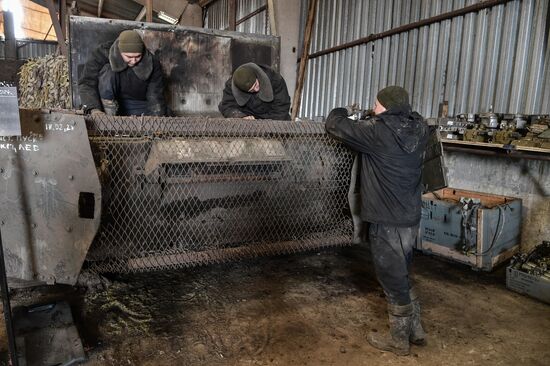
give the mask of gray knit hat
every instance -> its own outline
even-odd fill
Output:
[[[389,86],[377,92],[377,99],[386,109],[390,109],[396,107],[409,106],[409,96],[407,91],[403,88],[399,86]]]
[[[121,53],[143,53],[144,48],[144,44],[139,34],[134,30],[126,30],[121,32],[118,38],[118,48]]]

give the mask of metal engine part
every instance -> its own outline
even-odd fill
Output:
[[[490,112],[478,114],[460,114],[453,118],[438,118],[437,123],[439,126],[439,130],[446,140],[461,140],[475,142],[493,143],[507,145],[527,146],[541,148],[550,148],[550,131],[549,126],[550,118],[545,115],[501,114]]]
[[[528,253],[515,254],[511,261],[511,267],[538,277],[543,277],[548,280],[550,280],[550,241],[543,241],[541,245],[536,246],[533,250]]]

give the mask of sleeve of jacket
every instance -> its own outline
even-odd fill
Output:
[[[102,45],[93,51],[85,65],[81,76],[78,82],[79,88],[79,94],[82,107],[87,111],[94,109],[102,109],[98,88],[98,83],[99,73],[105,64],[109,62],[108,58],[104,54],[102,50]]]
[[[236,100],[233,95],[232,90],[232,78],[230,78],[226,81],[223,93],[222,101],[219,103],[218,108],[222,115],[226,118],[241,118],[247,116],[247,114],[243,113],[240,108]]]
[[[327,133],[353,150],[362,153],[367,153],[372,152],[378,141],[376,125],[374,119],[370,118],[366,120],[359,120],[355,121],[348,118],[347,111],[345,108],[337,108],[332,110],[326,120],[325,127]]]
[[[278,74],[274,73],[272,79],[271,79],[273,90],[274,99],[271,104],[271,108],[270,112],[266,116],[266,118],[277,120],[290,120],[289,109],[290,111],[290,97],[287,88],[285,80]]]
[[[157,57],[153,55],[153,71],[150,77],[149,83],[147,89],[146,97],[149,111],[151,115],[162,116],[166,115],[166,105],[164,95],[164,84],[162,70],[160,63]]]

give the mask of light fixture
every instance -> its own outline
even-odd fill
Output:
[[[178,20],[178,19],[172,17],[165,13],[166,12],[161,11],[158,13],[158,17],[163,20],[171,24],[177,24]]]

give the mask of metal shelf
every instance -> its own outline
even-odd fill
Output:
[[[508,157],[516,159],[525,159],[550,161],[550,149],[524,146],[498,144],[490,143],[455,140],[451,140],[442,138],[441,141],[443,145],[444,151],[452,151],[469,153],[482,155]]]

